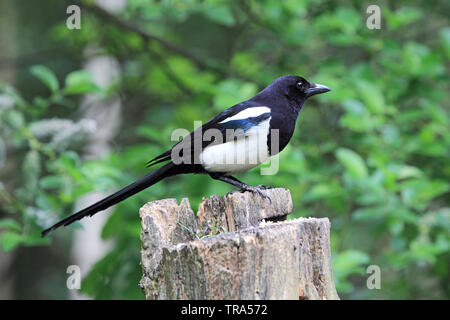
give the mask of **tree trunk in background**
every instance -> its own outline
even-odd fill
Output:
[[[121,123],[121,103],[120,98],[117,94],[105,101],[100,100],[97,96],[88,94],[84,98],[81,108],[83,118],[94,119],[97,123],[97,130],[88,143],[85,148],[85,152],[84,159],[97,159],[107,154],[110,150],[110,143],[119,131]],[[109,210],[82,221],[83,229],[75,231],[72,252],[74,262],[80,267],[82,277],[86,276],[92,267],[98,260],[104,256],[109,247],[108,243],[102,240],[100,236],[103,227],[108,217]],[[117,80],[120,73],[120,68],[115,58],[110,56],[96,55],[96,48],[87,48],[87,60],[84,67],[93,75],[93,79],[98,86],[106,88],[110,84]],[[93,192],[82,197],[76,202],[75,210],[80,210],[105,197],[107,194],[97,192]],[[126,4],[126,0],[112,0],[104,1],[96,0],[97,4],[106,10],[114,12],[120,11]],[[89,298],[71,290],[73,298],[78,299],[84,299]]]

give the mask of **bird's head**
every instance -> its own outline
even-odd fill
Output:
[[[291,101],[295,102],[300,108],[306,100],[310,97],[314,95],[324,93],[330,91],[331,89],[324,85],[314,83],[308,81],[304,78],[299,76],[291,75],[283,76],[275,80],[267,87],[262,91],[271,94],[282,95]]]

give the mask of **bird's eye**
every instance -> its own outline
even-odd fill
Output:
[[[303,82],[300,81],[296,83],[296,85],[298,89],[302,89],[303,85]]]

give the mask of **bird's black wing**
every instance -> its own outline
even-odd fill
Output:
[[[194,146],[195,145],[194,140],[198,137],[203,137],[204,132],[209,129],[216,129],[220,131],[224,137],[227,137],[225,133],[226,129],[236,129],[240,124],[235,121],[230,121],[230,123],[222,124],[220,122],[237,114],[243,110],[249,108],[261,106],[261,105],[251,101],[246,101],[233,106],[222,112],[215,117],[204,124],[200,127],[196,129],[177,143],[169,150],[163,153],[152,159],[146,163],[147,167],[150,167],[156,164],[172,160],[171,159],[171,155],[173,148],[177,147],[182,148],[181,144],[190,144],[191,155],[195,155]],[[218,143],[213,139],[209,141],[202,139],[201,143],[202,149],[209,145],[213,143]]]

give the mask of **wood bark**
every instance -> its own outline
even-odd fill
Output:
[[[286,217],[292,210],[292,201],[289,190],[277,188],[266,190],[272,201],[270,201],[250,192],[232,192],[222,197],[214,196],[203,199],[196,216],[190,207],[188,199],[182,199],[179,205],[175,199],[165,199],[147,203],[140,210],[142,228],[141,235],[142,244],[141,259],[143,274],[140,285],[147,299],[339,299],[334,284],[331,266],[331,258],[329,241],[330,223],[328,219],[302,218],[285,221]]]

